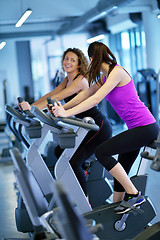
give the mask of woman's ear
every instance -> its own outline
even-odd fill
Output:
[[[92,57],[89,58],[90,60],[91,63],[93,59]]]

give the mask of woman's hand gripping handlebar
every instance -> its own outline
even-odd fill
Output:
[[[49,111],[49,113],[55,116],[56,117],[60,117],[58,116],[64,117],[68,117],[66,116],[66,112],[65,110],[61,104],[60,102],[55,99],[50,100],[52,99],[50,98],[51,97],[47,98],[48,106],[47,104]],[[55,107],[57,108],[54,108]]]
[[[49,111],[54,119],[57,121],[61,121],[61,122],[76,126],[85,128],[90,130],[97,131],[99,130],[99,126],[96,125],[94,121],[95,120],[90,117],[88,117],[86,116],[85,118],[81,119],[74,117],[58,117],[56,118],[52,112],[52,110],[51,112],[53,106],[58,106],[56,105],[62,106],[63,109],[63,106],[61,104],[59,105],[59,101],[58,103],[54,98],[53,101],[50,97],[46,99],[48,100],[47,101],[48,105],[47,105],[50,110]]]
[[[18,100],[18,104],[19,108],[22,113],[25,113],[25,115],[31,118],[32,118],[36,117],[29,111],[31,110],[23,110],[22,103],[21,105],[22,102],[25,103],[23,102],[28,103],[26,104],[30,106],[28,102],[25,102],[23,98],[22,97],[18,97],[17,100]]]
[[[47,107],[50,114],[51,116],[52,114],[52,107],[54,106],[58,106],[58,104],[56,100],[57,99],[53,99],[52,101],[51,97],[49,97],[45,100],[47,100]]]

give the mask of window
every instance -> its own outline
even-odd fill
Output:
[[[123,66],[126,70],[130,72],[133,77],[134,77],[139,69],[146,68],[147,65],[146,60],[146,45],[145,34],[142,26],[138,26],[138,27],[124,31],[120,33],[113,35],[110,39],[110,41],[111,49],[117,58],[119,64]],[[114,42],[113,40],[114,37]]]

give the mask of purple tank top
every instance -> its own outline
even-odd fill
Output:
[[[106,99],[112,106],[121,119],[125,122],[128,128],[129,129],[140,126],[148,125],[157,121],[155,119],[149,110],[139,98],[132,77],[130,82],[124,86],[119,87],[115,87],[110,93],[106,95]],[[106,77],[105,76],[104,81],[105,82],[106,81]]]

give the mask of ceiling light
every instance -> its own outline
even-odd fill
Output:
[[[87,42],[88,43],[90,43],[101,40],[105,38],[105,35],[103,34],[99,34],[101,35],[98,35],[94,37],[88,39]]]
[[[97,20],[105,16],[107,13],[108,12],[104,11],[100,13],[99,13],[95,16],[89,19],[88,21],[89,23]]]
[[[20,27],[30,15],[32,12],[32,10],[31,9],[27,9],[25,12],[18,21],[15,26],[16,27]]]
[[[4,41],[0,43],[0,50],[6,45],[6,41],[5,43]]]
[[[118,8],[117,6],[113,6],[108,9],[102,12],[98,13],[94,16],[90,18],[89,19],[88,21],[89,23],[97,20],[102,18],[107,14],[113,11]]]
[[[160,18],[160,13],[158,13],[157,16],[157,18]]]

